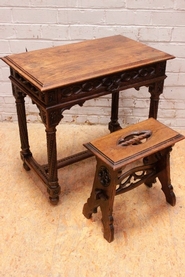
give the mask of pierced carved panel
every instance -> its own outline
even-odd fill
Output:
[[[121,172],[119,176],[118,177],[118,186],[116,190],[116,193],[117,195],[128,191],[135,188],[143,183],[150,178],[156,174],[156,171],[155,164],[151,164],[149,165],[145,165],[139,166],[128,171],[122,174]]]
[[[58,89],[58,97],[60,102],[66,101],[66,98],[70,98],[72,99],[78,96],[83,95],[91,95],[91,93],[96,93],[104,91],[107,92],[113,92],[128,88],[130,86],[134,87],[134,83],[137,84],[141,81],[141,85],[147,80],[151,80],[164,74],[165,72],[165,61],[164,63],[156,64],[151,65],[140,68],[129,70],[125,72],[120,72],[116,74],[112,75],[106,76],[101,77],[77,84],[68,86]]]
[[[163,88],[163,80],[165,77],[165,71],[166,61],[134,69],[128,70],[125,72],[119,72],[115,74],[100,77],[79,83],[70,85],[65,87],[59,88],[54,89],[43,92],[38,89],[38,88],[22,77],[19,73],[12,69],[10,78],[12,82],[13,86],[18,88],[13,90],[16,91],[20,94],[20,91],[26,95],[29,95],[34,103],[38,106],[40,113],[41,118],[44,124],[50,126],[54,126],[58,124],[63,117],[63,112],[67,109],[69,109],[76,104],[82,105],[86,100],[122,90],[130,87],[134,87],[149,86],[149,90],[152,96],[152,100],[158,100]],[[152,110],[157,110],[157,103],[152,104],[153,109],[150,109],[150,115],[155,117],[156,112]],[[58,108],[53,111],[48,111],[46,107],[56,106],[54,105],[58,105]]]
[[[164,78],[166,62],[158,63],[138,68],[116,73],[116,74],[104,76],[93,79],[76,84],[54,89],[42,92],[35,86],[23,77],[16,71],[12,70],[10,79],[17,84],[25,92],[33,98],[37,99],[41,102],[47,106],[49,106],[61,103],[82,97],[89,99],[93,98],[97,93],[97,96],[106,94],[126,89],[130,87],[134,87],[134,83],[138,87],[143,85],[147,85],[146,82],[149,82],[158,77],[163,76]],[[162,84],[158,83],[159,88],[154,87],[150,84],[150,91],[152,92],[155,90],[156,95],[161,89]]]

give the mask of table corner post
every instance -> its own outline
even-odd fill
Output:
[[[16,107],[17,113],[17,117],[18,121],[19,131],[21,146],[21,158],[23,161],[23,165],[26,170],[28,170],[30,169],[28,165],[26,163],[26,159],[33,156],[30,150],[28,135],[27,123],[26,116],[25,105],[25,101],[24,99],[26,96],[27,95],[20,90],[12,83],[12,87],[13,95],[15,98]]]
[[[118,121],[118,117],[119,103],[119,91],[116,91],[112,93],[112,97],[111,110],[111,122],[110,120],[109,125],[108,127],[111,133],[112,132],[113,132],[117,130],[121,129],[121,127]]]

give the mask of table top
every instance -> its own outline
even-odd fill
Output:
[[[185,138],[184,136],[175,131],[156,120],[152,118],[143,121],[129,126],[128,127],[94,140],[91,142],[84,144],[85,147],[91,151],[94,155],[103,159],[106,164],[110,165],[113,169],[117,169],[121,167],[136,161],[166,148],[173,145],[177,142]],[[128,142],[127,138],[129,138],[132,134],[136,134],[144,132],[148,132],[150,133],[148,137],[145,142],[138,144],[124,144],[123,141]]]
[[[98,77],[131,69],[145,65],[167,60],[174,58],[174,56],[153,48],[141,43],[120,35],[91,40],[59,46],[17,54],[7,56],[2,58],[3,61],[34,85],[41,91],[44,91],[87,80]]]

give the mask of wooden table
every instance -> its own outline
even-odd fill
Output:
[[[22,53],[3,57],[2,60],[10,66],[11,73],[10,78],[12,85],[13,94],[16,100],[17,114],[20,134],[21,148],[21,156],[24,167],[27,171],[31,168],[40,176],[47,188],[51,203],[56,204],[59,199],[60,187],[58,181],[57,169],[89,157],[92,155],[89,151],[85,151],[57,160],[56,127],[62,119],[64,111],[77,104],[81,106],[88,100],[108,94],[112,94],[111,120],[109,124],[109,130],[112,132],[121,128],[118,119],[119,91],[131,88],[139,89],[142,86],[146,86],[151,94],[149,112],[149,117],[157,118],[159,97],[163,90],[165,76],[166,61],[173,58],[173,56],[140,43],[120,35],[109,37],[45,49]],[[48,161],[48,165],[41,165],[37,163],[30,151],[24,99],[27,95],[31,98],[33,103],[37,105],[41,119],[45,126],[46,132]]]

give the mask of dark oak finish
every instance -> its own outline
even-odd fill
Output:
[[[57,160],[56,128],[63,116],[63,112],[68,109],[77,104],[82,106],[85,101],[108,94],[112,94],[112,101],[111,120],[109,124],[109,130],[112,132],[121,128],[118,118],[119,91],[129,88],[134,88],[138,89],[142,86],[148,87],[151,97],[149,112],[149,117],[157,118],[158,103],[160,94],[163,92],[163,84],[166,77],[165,73],[166,61],[173,58],[173,56],[143,44],[122,36],[114,36],[61,46],[17,54],[4,57],[2,60],[10,66],[11,72],[10,79],[12,83],[13,94],[16,100],[17,111],[20,134],[21,146],[21,157],[26,170],[34,169],[46,185],[50,199],[53,204],[57,203],[59,198],[60,188],[57,175],[57,169],[90,156],[88,151],[75,154],[75,155]],[[42,121],[45,124],[47,144],[48,160],[48,165],[40,165],[34,159],[30,150],[28,133],[26,122],[26,116],[24,99],[27,95],[31,98],[33,103],[37,105]]]
[[[147,120],[131,126],[95,140],[89,143],[85,144],[86,148],[92,152],[96,156],[97,164],[93,187],[91,194],[83,208],[83,213],[86,218],[90,218],[93,213],[97,212],[97,208],[100,207],[102,214],[102,220],[104,228],[104,237],[108,242],[112,242],[114,238],[113,214],[113,209],[114,197],[119,194],[124,193],[144,183],[149,187],[154,183],[157,177],[161,183],[167,202],[174,206],[176,202],[176,200],[170,178],[170,152],[174,144],[185,137],[155,120],[156,119],[151,118]]]

